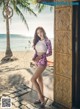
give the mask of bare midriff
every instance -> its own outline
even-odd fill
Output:
[[[37,55],[40,56],[46,53],[44,52],[37,52]]]

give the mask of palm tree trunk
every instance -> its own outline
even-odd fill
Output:
[[[7,41],[6,41],[7,43],[6,47],[6,51],[5,55],[9,57],[11,57],[13,55],[10,47],[10,39],[9,26],[9,21],[7,13],[6,15],[6,29]]]

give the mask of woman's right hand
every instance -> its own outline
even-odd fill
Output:
[[[38,62],[41,58],[41,56],[37,56],[35,59],[35,62]]]

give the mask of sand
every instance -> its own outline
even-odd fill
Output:
[[[18,52],[13,52],[13,58],[15,59],[16,57],[17,60],[10,62],[2,64],[0,64],[0,68],[4,66],[10,66],[8,67],[12,66],[16,66],[16,65],[20,67],[24,67],[28,68],[30,65],[31,60],[32,62],[32,58],[34,54],[34,51],[16,51]],[[4,52],[0,52],[0,62],[1,60],[5,55],[5,53]],[[47,58],[49,62],[50,60],[52,63],[53,59],[53,54]]]
[[[30,62],[32,62],[32,58],[34,54],[34,51],[16,51],[18,52],[13,52],[13,57],[18,59],[16,60],[5,63],[0,63],[0,85],[1,87],[0,88],[4,86],[9,87],[8,85],[12,85],[17,84],[16,82],[18,82],[18,85],[20,82],[20,85],[23,81],[29,83],[27,82],[31,80],[30,79],[33,74],[29,73],[28,70],[30,67]],[[0,52],[0,61],[5,55],[5,53],[4,52]],[[49,56],[48,59],[49,61],[53,61],[53,55],[51,56]],[[11,77],[13,80],[14,81],[11,81]]]
[[[0,64],[0,67],[8,65],[9,66],[13,66],[17,65],[21,67],[24,66],[25,67],[29,67],[31,60],[32,62],[32,58],[34,55],[34,51],[16,51],[14,52],[13,53],[13,58],[17,58],[17,60],[12,62],[9,62],[4,64]],[[0,52],[0,62],[1,60],[5,55],[5,53],[4,52]],[[49,62],[50,61],[53,61],[53,54],[47,58]]]

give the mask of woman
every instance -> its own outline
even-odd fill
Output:
[[[36,90],[38,93],[39,100],[38,100],[34,102],[35,104],[40,103],[40,107],[43,108],[44,108],[44,101],[43,86],[43,81],[41,73],[42,75],[42,73],[45,69],[47,65],[47,56],[53,55],[52,54],[52,48],[50,40],[46,37],[46,35],[45,31],[42,27],[38,27],[35,31],[34,39],[33,42],[33,46],[35,50],[35,54],[32,60],[35,62],[37,67],[35,72],[31,79],[32,84],[35,86]]]

